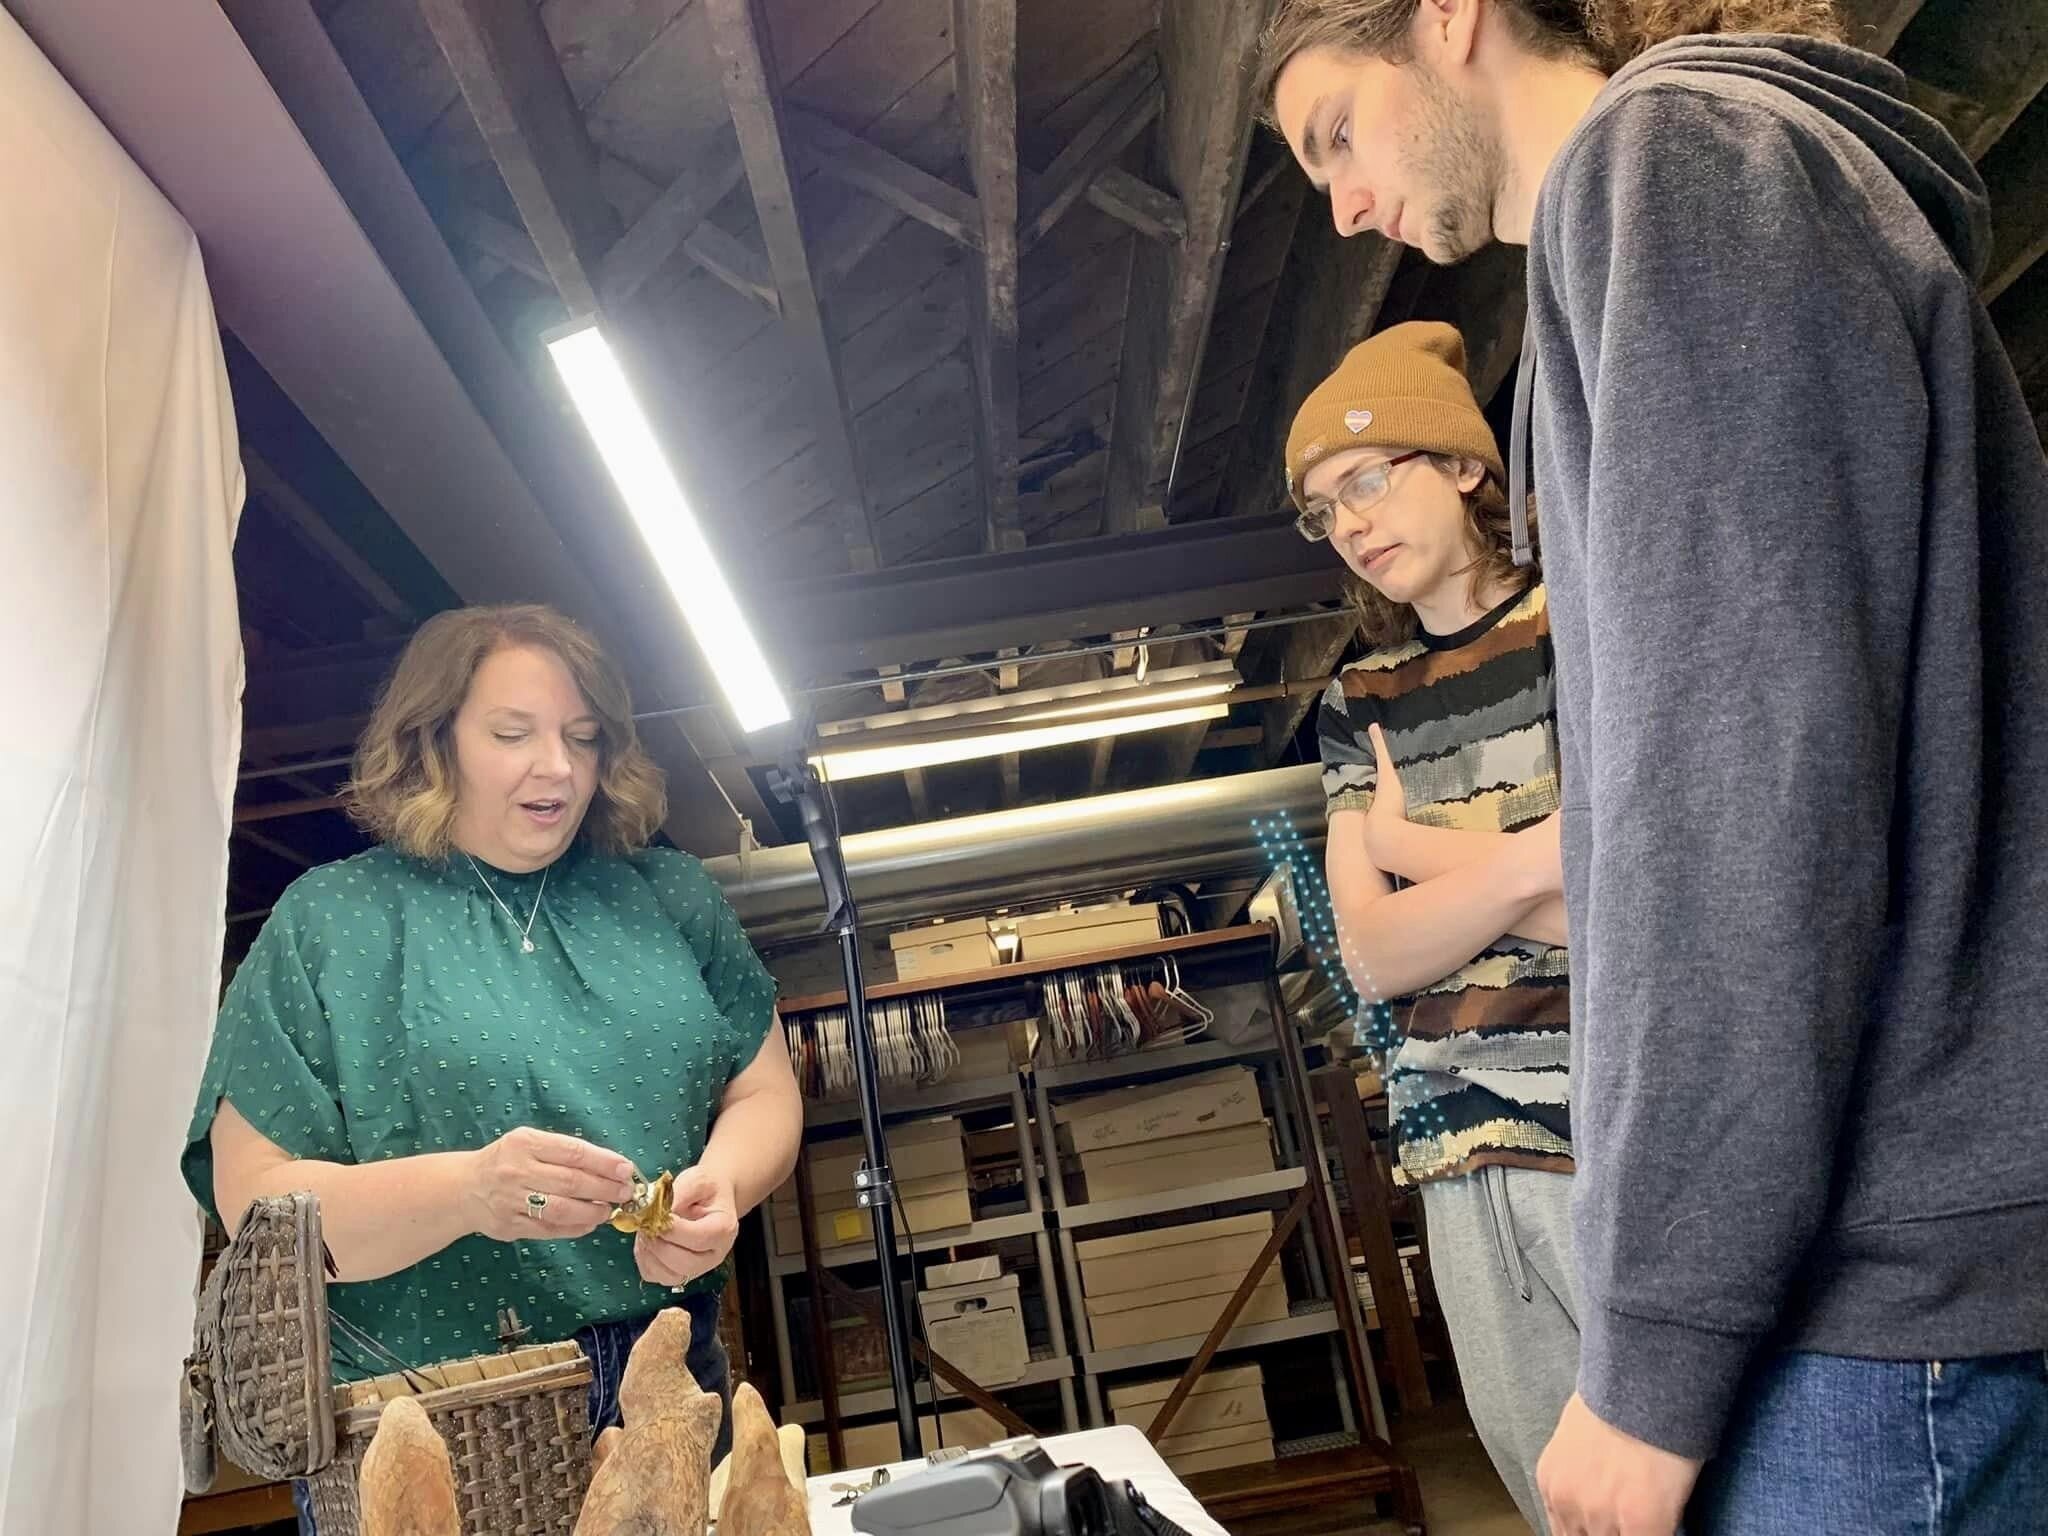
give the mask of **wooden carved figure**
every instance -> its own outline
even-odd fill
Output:
[[[463,1536],[451,1459],[447,1447],[418,1402],[401,1396],[385,1406],[362,1464],[359,1483],[361,1536]]]
[[[620,1388],[621,1427],[616,1436],[608,1430],[597,1448],[598,1462],[574,1536],[706,1536],[711,1455],[723,1411],[718,1397],[702,1392],[685,1364],[691,1335],[686,1312],[670,1308],[658,1315],[631,1352]]]
[[[806,1494],[791,1483],[776,1426],[756,1388],[743,1382],[734,1393],[734,1438],[729,1485],[726,1490],[719,1522],[720,1536],[810,1536]]]

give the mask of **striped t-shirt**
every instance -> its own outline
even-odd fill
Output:
[[[1379,723],[1401,779],[1409,819],[1417,824],[1506,833],[1528,826],[1559,808],[1554,672],[1545,591],[1537,584],[1454,635],[1426,635],[1372,652],[1335,678],[1323,698],[1318,731],[1329,812],[1369,809],[1377,775],[1368,725]],[[1460,1175],[1487,1164],[1555,1170],[1572,1168],[1569,1115],[1568,959],[1566,949],[1507,936],[1422,993],[1393,1003],[1394,1044],[1386,1074],[1390,1106],[1396,1117],[1402,1183]],[[1360,1043],[1376,1049],[1386,1042],[1373,1038],[1371,1005],[1359,1021]]]

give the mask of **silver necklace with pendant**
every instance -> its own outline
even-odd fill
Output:
[[[465,857],[493,900],[514,926],[520,928],[521,953],[532,954],[536,947],[529,936],[543,897],[549,871],[545,869],[532,909],[523,927],[519,923],[515,913],[506,905],[473,857],[465,853]]]

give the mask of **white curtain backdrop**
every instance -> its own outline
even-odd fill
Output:
[[[211,1030],[223,936],[227,844],[240,730],[241,657],[230,554],[243,491],[232,408],[199,250],[190,230],[7,15],[0,9],[0,651],[0,1244],[0,1531],[9,1536],[153,1536],[176,1529],[179,1499],[175,1387],[189,1334],[200,1242],[197,1216],[176,1161]]]

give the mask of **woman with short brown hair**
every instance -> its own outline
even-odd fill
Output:
[[[593,1361],[592,1429],[615,1418],[619,1369],[647,1320],[679,1291],[692,1319],[691,1367],[708,1391],[727,1387],[716,1327],[720,1273],[741,1217],[794,1166],[802,1104],[775,1027],[774,986],[716,885],[693,857],[647,844],[665,814],[662,776],[638,744],[624,681],[589,635],[548,608],[513,606],[464,609],[430,619],[407,646],[360,742],[347,802],[380,846],[301,877],[282,897],[227,990],[183,1164],[192,1191],[232,1226],[255,1196],[313,1190],[339,1274],[333,1309],[411,1366],[496,1350],[506,1307],[539,1339],[578,1338]],[[661,1237],[624,1238],[605,1225],[638,1171],[677,1170],[674,1226]]]

